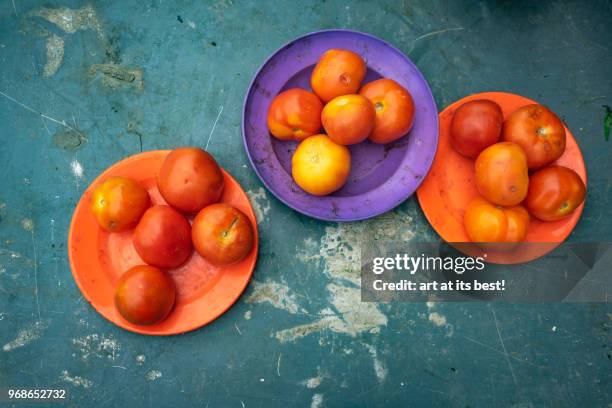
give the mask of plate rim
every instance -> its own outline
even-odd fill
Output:
[[[438,149],[439,129],[439,113],[436,101],[428,82],[416,64],[405,54],[398,48],[386,41],[374,35],[356,30],[339,28],[333,28],[309,32],[293,39],[285,43],[274,51],[267,57],[256,71],[251,80],[244,97],[242,110],[241,125],[241,129],[244,148],[252,168],[262,183],[271,194],[288,207],[299,213],[318,220],[333,222],[348,222],[359,221],[373,218],[393,210],[415,194],[425,179],[432,165]],[[336,218],[328,217],[312,213],[307,209],[302,209],[288,202],[283,198],[269,185],[260,172],[253,159],[247,143],[246,122],[245,123],[247,105],[257,79],[262,71],[277,54],[291,45],[306,38],[326,33],[346,33],[352,35],[360,35],[380,42],[400,55],[405,61],[413,66],[424,84],[427,92],[433,102],[436,111],[434,132],[435,138],[434,148],[426,167],[427,170],[412,192],[404,196],[397,202],[392,202],[381,209],[363,216],[354,216],[342,218]]]
[[[106,173],[112,168],[121,164],[125,164],[143,157],[152,156],[163,154],[168,155],[173,149],[156,149],[137,153],[122,159],[113,163],[107,167],[92,181],[88,185],[83,191],[72,213],[67,240],[67,248],[69,263],[71,274],[82,296],[97,313],[109,322],[124,330],[142,335],[155,336],[169,336],[178,335],[197,330],[212,323],[231,309],[244,293],[246,289],[251,281],[258,262],[259,252],[259,234],[256,222],[254,226],[255,239],[254,258],[250,267],[248,277],[240,291],[236,293],[235,298],[224,308],[216,315],[202,322],[191,325],[186,329],[182,330],[170,330],[162,332],[148,330],[149,326],[126,325],[122,320],[115,321],[101,311],[91,299],[88,293],[84,288],[77,273],[75,272],[75,268],[71,243],[74,235],[77,211],[83,206],[87,204],[84,200],[85,194],[91,187],[100,182],[107,177]],[[226,170],[220,166],[223,173],[235,182],[247,199],[247,203],[256,221],[257,221],[256,214],[252,206],[251,202],[241,184]]]

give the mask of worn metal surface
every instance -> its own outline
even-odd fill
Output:
[[[583,218],[570,238],[574,241],[610,240],[610,142],[604,142],[604,104],[612,105],[611,3],[607,1],[577,2],[353,2],[227,1],[213,2],[127,1],[102,2],[6,0],[0,3],[0,347],[0,387],[67,388],[70,406],[237,406],[377,406],[385,403],[436,406],[608,406],[612,401],[610,393],[612,308],[604,304],[359,304],[354,261],[361,238],[436,239],[413,197],[393,212],[363,223],[339,224],[314,221],[290,210],[266,193],[249,166],[242,146],[240,120],[243,97],[253,73],[270,53],[295,36],[322,28],[344,27],[365,31],[385,39],[409,55],[429,81],[439,108],[469,93],[490,90],[517,92],[547,104],[564,118],[582,147],[589,173],[589,193]],[[209,149],[249,192],[260,216],[261,252],[253,283],[239,302],[216,322],[196,332],[168,338],[150,338],[126,332],[102,319],[82,298],[69,272],[65,244],[71,212],[86,184],[111,163],[139,151],[189,144],[204,146],[212,133]]]

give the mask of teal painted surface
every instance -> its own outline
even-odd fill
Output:
[[[350,262],[343,261],[362,237],[399,237],[425,241],[437,239],[413,197],[390,215],[363,223],[343,225],[315,221],[295,213],[266,193],[250,167],[242,146],[240,120],[243,97],[253,73],[270,53],[296,36],[318,29],[340,27],[364,31],[385,39],[409,55],[427,77],[440,109],[468,93],[493,90],[516,92],[543,102],[561,115],[579,141],[589,170],[589,192],[584,215],[570,239],[574,241],[610,240],[610,143],[603,139],[604,104],[612,105],[611,2],[516,2],[349,2],[231,1],[213,2],[126,1],[92,3],[96,21],[84,14],[88,28],[72,33],[31,14],[42,7],[79,9],[86,4],[76,1],[14,1],[0,3],[0,92],[0,155],[0,387],[67,388],[70,406],[210,406],[262,407],[281,406],[376,406],[385,405],[486,407],[493,406],[608,406],[612,401],[610,389],[612,307],[604,304],[400,304],[347,308],[344,302],[355,294]],[[105,321],[84,301],[71,276],[65,251],[70,215],[83,190],[107,165],[142,150],[204,144],[223,106],[208,150],[250,191],[262,217],[260,259],[253,280],[267,286],[252,285],[234,307],[212,324],[195,332],[168,338],[150,338],[126,332]],[[95,64],[111,64],[136,71],[118,73],[125,81],[113,82]],[[64,43],[64,54],[56,73],[48,62],[46,46],[50,41],[57,62],[59,37]],[[79,130],[71,133],[53,120],[42,119],[31,109]]]

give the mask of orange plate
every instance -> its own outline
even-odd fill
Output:
[[[112,322],[125,329],[142,334],[155,335],[167,335],[183,333],[206,325],[228,310],[246,288],[255,267],[258,249],[258,239],[256,218],[248,198],[240,185],[224,170],[225,188],[221,201],[237,207],[247,215],[255,228],[255,244],[251,253],[241,262],[229,266],[219,267],[211,265],[195,252],[183,266],[169,271],[176,284],[177,296],[175,307],[167,319],[156,325],[144,326],[133,325],[121,317],[114,307],[114,296],[115,284],[122,273],[132,266],[144,263],[135,251],[132,242],[132,230],[120,233],[110,233],[100,228],[89,207],[93,189],[111,176],[122,176],[134,179],[147,188],[153,204],[166,204],[156,188],[156,176],[169,150],[162,150],[141,153],[122,160],[106,170],[87,188],[76,207],[71,223],[68,241],[69,258],[73,276],[83,295],[99,313]]]
[[[452,104],[439,114],[439,139],[437,152],[429,173],[417,191],[418,200],[429,222],[442,239],[450,243],[460,243],[469,242],[463,223],[464,211],[469,201],[478,195],[474,179],[474,160],[463,157],[450,146],[449,135],[450,123],[455,109],[467,101],[478,99],[487,99],[497,102],[501,107],[505,118],[519,107],[537,102],[515,94],[499,92],[487,92],[468,96]],[[533,219],[531,220],[525,242],[549,243],[540,245],[525,245],[510,253],[489,253],[487,260],[492,263],[511,264],[527,262],[540,257],[551,251],[567,238],[577,223],[583,210],[584,203],[567,218],[552,222],[543,222]],[[566,150],[556,163],[574,169],[586,184],[587,176],[583,157],[576,141],[570,131],[566,127]]]

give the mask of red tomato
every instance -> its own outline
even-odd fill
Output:
[[[206,206],[219,201],[224,187],[224,179],[221,169],[213,157],[203,149],[192,147],[182,147],[174,150],[166,157],[157,177],[158,188],[162,196],[168,204],[184,212],[195,213]]]
[[[390,79],[378,79],[363,86],[359,94],[369,99],[375,108],[376,116],[374,127],[369,137],[370,141],[383,144],[388,143],[400,138],[409,132],[413,126],[415,109],[413,100],[411,94],[404,88],[396,82]]]
[[[204,258],[215,265],[225,265],[240,261],[250,253],[254,244],[254,236],[253,227],[248,217],[236,208],[224,203],[218,203],[207,207],[200,211],[194,220],[192,231],[192,240],[197,252]]]
[[[529,213],[521,206],[503,207],[492,204],[480,197],[478,197],[469,203],[464,216],[464,222],[467,234],[472,242],[485,243],[508,243],[521,242],[525,237],[527,233],[529,222]]]
[[[146,265],[140,265],[131,268],[122,275],[117,284],[114,301],[117,309],[123,318],[133,324],[142,325],[150,325],[160,322],[168,316],[175,302],[175,286],[173,281],[167,273],[155,267]]]
[[[357,144],[367,139],[374,127],[376,117],[376,113],[372,104],[368,99],[363,96],[356,94],[338,96],[326,104],[322,113],[322,120],[323,126],[328,136],[336,143],[343,145]]]
[[[337,49],[330,49],[323,54],[315,67],[311,76],[311,86],[313,90],[322,101],[327,102],[341,95],[353,94],[357,92],[362,81],[365,77],[367,69],[365,62],[359,55],[349,50]]]
[[[295,140],[300,141],[307,137],[318,133],[321,128],[321,113],[323,108],[323,104],[316,95],[301,88],[292,88],[277,95],[272,102],[268,111],[267,122],[270,133],[275,137],[281,140]]]
[[[495,204],[505,206],[513,206],[519,204],[525,197],[527,193],[529,181],[526,156],[522,149],[516,144],[508,142],[501,142],[492,145],[481,152],[475,162],[476,185],[480,194],[488,200]]]
[[[182,214],[171,207],[164,205],[157,205],[148,209],[135,229],[133,239],[134,247],[141,258],[148,264],[162,268],[172,268],[177,267],[184,263],[191,253],[192,249],[190,224]]]
[[[566,144],[566,138],[564,125],[558,117],[551,111],[542,105],[534,104],[530,104],[522,107],[513,112],[503,124],[502,140],[516,143],[521,146],[527,155],[528,165],[530,170],[541,168],[555,161],[563,154]]]
[[[535,217],[544,221],[553,221],[564,218],[570,214],[584,201],[586,192],[586,186],[578,174],[574,171],[568,168],[560,166],[550,166],[536,172],[530,177],[528,193],[525,202],[528,211]]]
[[[92,195],[91,204],[91,208],[100,226],[105,229],[111,232],[118,232],[133,228],[139,221],[142,215],[150,205],[150,198],[145,188],[133,180],[122,177],[112,177],[104,182],[95,189]]]
[[[454,113],[451,121],[450,130],[450,142],[452,147],[459,153],[470,158],[475,158],[479,155],[481,151],[498,141],[501,134],[503,119],[503,114],[500,106],[493,101],[481,99],[467,102],[461,105]]]

